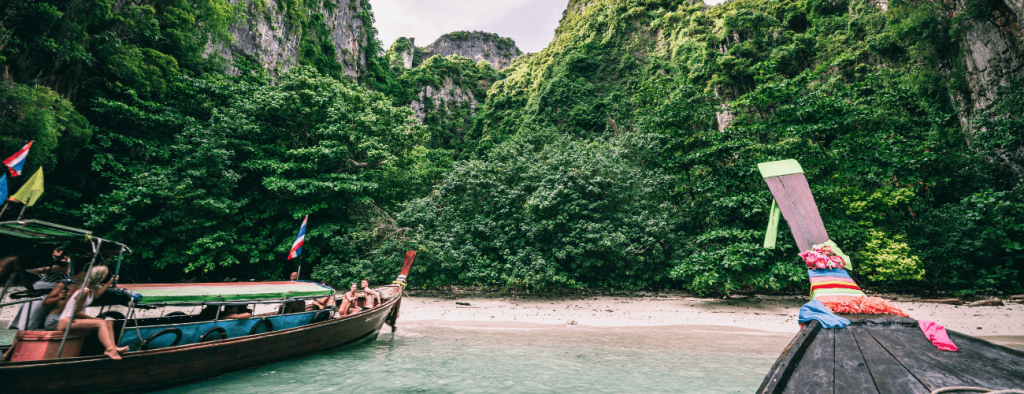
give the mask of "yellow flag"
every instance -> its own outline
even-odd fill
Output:
[[[17,192],[10,199],[27,205],[32,207],[44,191],[44,177],[42,167],[40,167]]]

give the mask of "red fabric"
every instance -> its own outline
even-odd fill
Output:
[[[835,295],[824,295],[815,298],[819,300],[834,313],[839,314],[889,314],[910,317],[901,310],[892,305],[886,300],[878,297]]]
[[[862,290],[855,284],[830,284],[816,285],[812,284],[811,289],[812,292],[817,289],[838,288],[857,290]]]
[[[919,325],[926,337],[940,350],[953,352],[958,351],[958,347],[952,343],[948,335],[944,326],[932,321],[919,320]]]

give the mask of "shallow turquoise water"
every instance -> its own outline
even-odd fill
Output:
[[[376,340],[321,354],[230,374],[211,380],[167,390],[163,393],[233,392],[237,393],[304,392],[475,393],[612,392],[666,392],[747,393],[755,391],[778,354],[709,353],[699,344],[664,343],[650,337],[630,344],[629,337],[664,336],[658,332],[638,328],[627,330],[592,329],[572,331],[557,328],[537,329],[471,329],[433,326],[409,328],[390,342],[390,334],[383,334]],[[790,336],[765,337],[784,346]]]

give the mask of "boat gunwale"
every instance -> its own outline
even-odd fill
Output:
[[[371,313],[379,313],[398,302],[404,294],[404,288],[396,283],[376,288],[383,289],[395,287],[399,288],[398,294],[383,304],[366,312],[335,319],[331,319],[321,322],[313,323],[292,328],[217,340],[156,349],[129,352],[121,356],[125,358],[135,358],[175,352],[185,352],[209,347],[222,346],[240,342],[265,339],[269,337],[290,334],[298,331],[319,329],[334,325],[353,321]],[[80,363],[110,360],[106,355],[99,355],[28,361],[0,363],[0,371],[60,364],[74,365]]]

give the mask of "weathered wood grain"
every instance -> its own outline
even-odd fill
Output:
[[[872,337],[870,328],[849,326],[845,329],[851,330],[860,348],[879,394],[912,394],[916,393],[929,394],[929,390],[879,343]]]
[[[782,393],[786,390],[792,375],[808,348],[813,345],[814,339],[821,330],[820,324],[816,321],[812,321],[804,326],[782,353],[765,378],[756,393]]]
[[[795,239],[797,247],[802,251],[811,249],[813,245],[823,243],[830,239],[825,228],[809,186],[804,174],[792,174],[764,179],[767,184],[779,206],[780,210],[788,225]]]
[[[832,329],[835,333],[835,384],[834,393],[841,394],[874,394],[878,393],[859,346],[851,330],[844,329]]]
[[[802,382],[798,385],[787,388],[786,392],[804,394],[833,393],[835,369],[835,329],[828,329],[822,328],[814,340],[814,344],[808,348],[791,376],[789,381]]]

